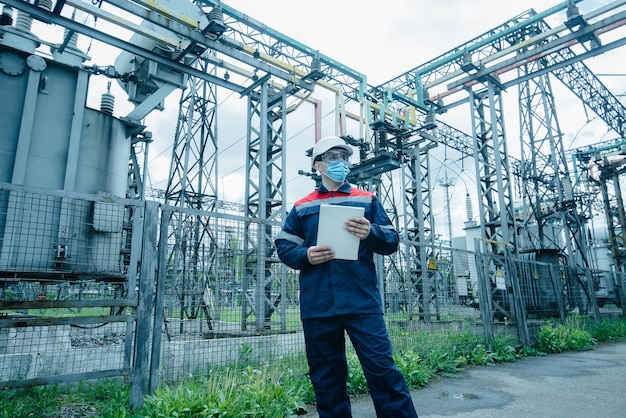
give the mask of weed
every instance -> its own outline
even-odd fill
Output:
[[[348,393],[355,394],[364,393],[368,391],[368,387],[366,379],[361,365],[357,356],[354,352],[350,352],[347,354],[348,372],[348,380],[347,384],[348,388]]]
[[[470,354],[470,363],[483,366],[493,365],[495,362],[495,354],[490,351],[485,345],[479,344],[474,348]]]
[[[398,369],[404,375],[407,385],[411,388],[417,388],[426,386],[435,373],[432,364],[423,361],[419,355],[413,351],[407,350],[402,352],[397,356],[396,363]]]
[[[508,335],[503,335],[501,336],[496,336],[491,340],[492,344],[492,348],[494,356],[494,360],[498,362],[508,362],[515,361],[523,356],[519,353],[518,353],[514,346],[515,340],[512,336]]]
[[[620,320],[604,320],[597,324],[587,328],[591,328],[590,331],[594,339],[600,342],[607,342],[623,340],[626,336],[626,319]]]
[[[537,337],[537,349],[546,353],[559,353],[565,351],[579,351],[590,350],[597,342],[588,331],[579,328],[578,324],[573,323],[566,327],[562,324],[554,325],[550,322],[542,326]]]

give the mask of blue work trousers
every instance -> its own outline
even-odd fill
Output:
[[[361,363],[378,418],[418,418],[410,394],[403,376],[396,368],[392,356],[392,348],[382,314],[362,314],[360,315],[345,315],[328,318],[303,319],[303,325],[310,376],[316,394],[317,410],[320,418],[351,418],[351,408],[347,388],[348,370],[345,347],[345,333],[347,333]]]

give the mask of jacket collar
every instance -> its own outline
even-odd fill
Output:
[[[343,193],[350,194],[351,186],[349,182],[345,181],[338,189],[337,191]],[[323,193],[327,193],[330,191],[322,184],[320,184],[319,189],[318,187],[319,192]]]

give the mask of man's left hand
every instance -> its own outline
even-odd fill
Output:
[[[369,220],[363,217],[351,217],[345,222],[344,227],[347,231],[356,236],[361,240],[365,239],[369,235],[371,226]]]

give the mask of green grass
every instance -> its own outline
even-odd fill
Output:
[[[106,379],[95,382],[83,382],[72,384],[40,386],[32,388],[26,388],[0,391],[0,418],[23,418],[32,417],[61,418],[70,416],[75,417],[123,417],[128,415],[129,386],[120,379]]]
[[[288,330],[298,330],[302,328],[300,317],[300,312],[299,308],[287,308],[285,315],[286,325]],[[219,320],[224,322],[233,323],[241,323],[241,306],[234,309],[230,308],[221,308],[219,311]],[[280,316],[278,312],[274,312],[271,317],[271,321],[280,321]],[[252,314],[248,320],[254,321],[254,314]]]
[[[155,395],[147,398],[140,416],[147,417],[218,417],[239,416],[262,417],[285,417],[294,416],[299,412],[307,411],[305,400],[311,397],[306,395],[312,390],[306,380],[294,376],[290,370],[280,371],[265,365],[256,368],[251,366],[242,369],[234,368],[222,369],[214,373],[212,378],[191,380],[175,386],[162,387]]]
[[[556,353],[566,351],[582,351],[591,349],[600,342],[605,342],[620,341],[626,339],[626,320],[623,318],[603,319],[597,324],[593,319],[584,317],[570,316],[567,321],[567,326],[557,325],[550,323],[542,326],[537,337],[537,350],[547,353]]]
[[[209,377],[191,379],[172,385],[162,385],[155,395],[147,397],[143,408],[139,412],[128,409],[129,385],[119,378],[87,383],[47,386],[33,388],[0,391],[0,418],[42,417],[51,418],[76,417],[154,418],[181,417],[258,417],[273,418],[294,416],[306,410],[306,405],[314,402],[313,390],[307,375],[306,359],[301,355],[262,364],[247,362],[243,366],[217,367],[209,371]],[[487,347],[481,335],[476,335],[465,329],[456,331],[444,330],[428,330],[417,332],[391,330],[390,335],[396,347],[394,356],[398,368],[404,375],[410,388],[424,388],[434,377],[452,375],[470,365],[489,365],[513,361],[528,355],[543,355],[556,352],[589,349],[599,342],[623,341],[626,337],[626,317],[607,319],[597,323],[587,318],[571,317],[566,326],[548,324],[541,327],[536,348],[516,349],[516,339],[506,335],[496,336]],[[351,394],[367,393],[367,384],[355,353],[349,350],[348,361],[350,367],[348,387]]]

